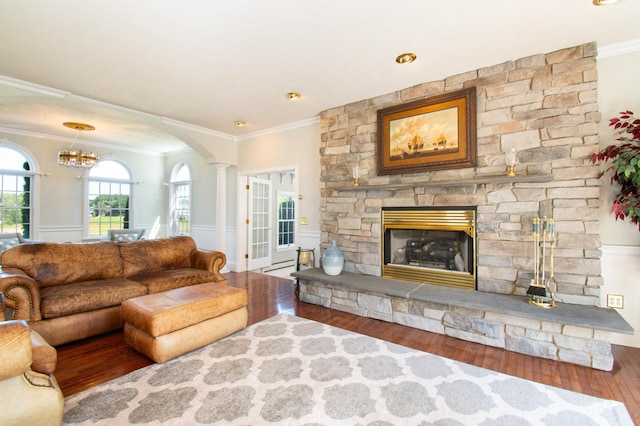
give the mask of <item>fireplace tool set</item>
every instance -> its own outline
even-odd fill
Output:
[[[553,249],[556,242],[555,224],[553,219],[548,219],[545,215],[542,219],[538,218],[533,219],[533,230],[534,258],[535,270],[531,279],[531,283],[527,293],[529,296],[529,303],[536,306],[544,308],[552,308],[556,306],[554,295],[557,290],[557,283],[554,277],[554,254]]]

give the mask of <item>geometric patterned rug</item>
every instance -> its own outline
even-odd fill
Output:
[[[280,424],[293,425],[501,425],[634,425],[625,407],[621,402],[598,398],[544,385],[419,351],[310,320],[282,314],[256,324],[207,346],[162,364],[155,364],[65,399],[64,425],[118,425],[141,424],[170,425],[221,424],[246,425]]]

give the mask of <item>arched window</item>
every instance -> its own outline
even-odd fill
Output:
[[[26,154],[15,148],[0,145],[0,233],[11,232],[17,232],[24,238],[31,237],[33,186],[33,164]]]
[[[191,193],[191,175],[189,167],[184,164],[179,164],[174,168],[171,179],[171,203],[170,207],[171,221],[170,227],[172,235],[190,235],[190,229]]]
[[[130,203],[131,199],[132,179],[129,170],[122,164],[113,160],[102,160],[97,167],[90,169],[88,183],[88,206],[89,218],[88,237],[106,236],[110,229],[129,229],[131,224],[132,211]]]

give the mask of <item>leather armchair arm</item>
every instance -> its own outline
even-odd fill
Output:
[[[13,319],[17,320],[38,321],[42,319],[40,309],[40,295],[38,283],[21,270],[16,268],[2,268],[0,271],[0,292],[4,294],[5,302],[7,307],[13,309]]]
[[[218,251],[202,250],[198,249],[191,252],[191,265],[193,268],[206,270],[212,272],[215,276],[215,282],[226,281],[224,277],[219,273],[226,263],[226,255],[222,252]]]
[[[6,321],[0,323],[0,381],[8,379],[22,374],[29,370],[32,363],[32,358],[30,328],[25,321]]]

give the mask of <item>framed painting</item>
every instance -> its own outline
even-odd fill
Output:
[[[441,94],[426,99],[379,110],[377,114],[378,126],[377,154],[378,166],[378,175],[386,175],[458,168],[475,167],[477,157],[476,126],[476,102],[475,87]]]

